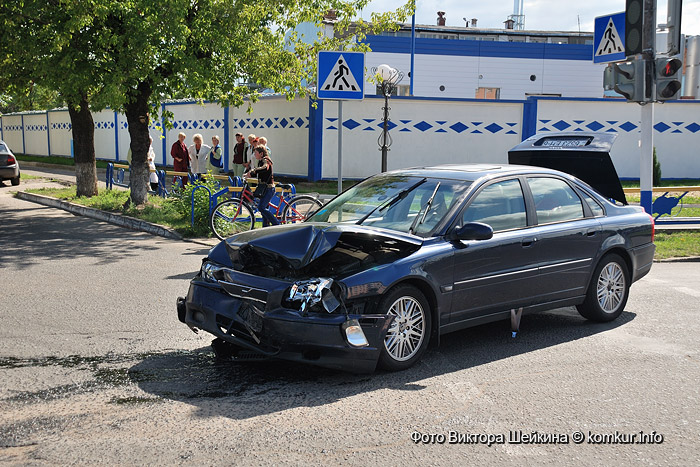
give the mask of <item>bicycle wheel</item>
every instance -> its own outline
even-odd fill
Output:
[[[209,225],[215,235],[222,240],[230,236],[240,232],[253,229],[255,218],[251,209],[246,203],[242,203],[237,199],[227,199],[218,204],[213,211],[209,219]]]
[[[317,199],[309,195],[298,195],[289,200],[283,210],[282,219],[283,223],[296,223],[303,222],[320,208],[324,205]]]

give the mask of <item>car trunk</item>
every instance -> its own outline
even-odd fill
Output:
[[[527,139],[509,151],[508,156],[510,164],[528,165],[548,168],[558,170],[572,175],[587,183],[606,198],[614,199],[624,204],[628,204],[620,181],[610,155],[610,150],[617,135],[606,133],[597,133],[577,132],[572,133],[538,134]]]

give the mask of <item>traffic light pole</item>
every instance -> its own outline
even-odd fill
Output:
[[[648,214],[652,214],[653,156],[653,150],[654,146],[653,139],[654,105],[653,101],[656,93],[654,81],[653,75],[645,77],[645,83],[651,81],[650,100],[641,106],[641,119],[640,170],[640,204]],[[645,0],[643,13],[642,50],[642,56],[648,60],[653,67],[655,57],[656,9],[656,0]]]
[[[641,121],[640,176],[640,187],[641,195],[640,204],[648,214],[652,215],[652,195],[653,173],[653,133],[654,111],[654,103],[650,102],[641,106]]]

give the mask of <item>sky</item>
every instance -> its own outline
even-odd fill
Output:
[[[576,1],[564,0],[524,0],[523,12],[525,17],[525,30],[578,31],[580,21],[580,30],[586,32],[594,32],[594,18],[625,11],[625,0],[581,0]],[[437,11],[445,11],[446,26],[465,26],[464,19],[478,18],[477,28],[503,28],[505,19],[513,13],[514,0],[417,0],[416,24],[437,25]],[[681,32],[686,35],[700,35],[700,0],[683,0]],[[391,11],[405,3],[400,0],[373,0],[363,11],[362,18],[369,20],[371,11]],[[666,22],[667,4],[666,0],[657,0],[657,24]]]

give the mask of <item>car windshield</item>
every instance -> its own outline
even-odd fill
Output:
[[[471,182],[467,181],[402,175],[379,175],[368,179],[351,188],[337,197],[312,216],[308,221],[315,222],[349,223],[379,227],[422,236],[428,236],[451,209],[458,198],[467,189]]]
[[[9,150],[6,145],[2,142],[0,142],[0,152],[7,153],[9,153]]]

